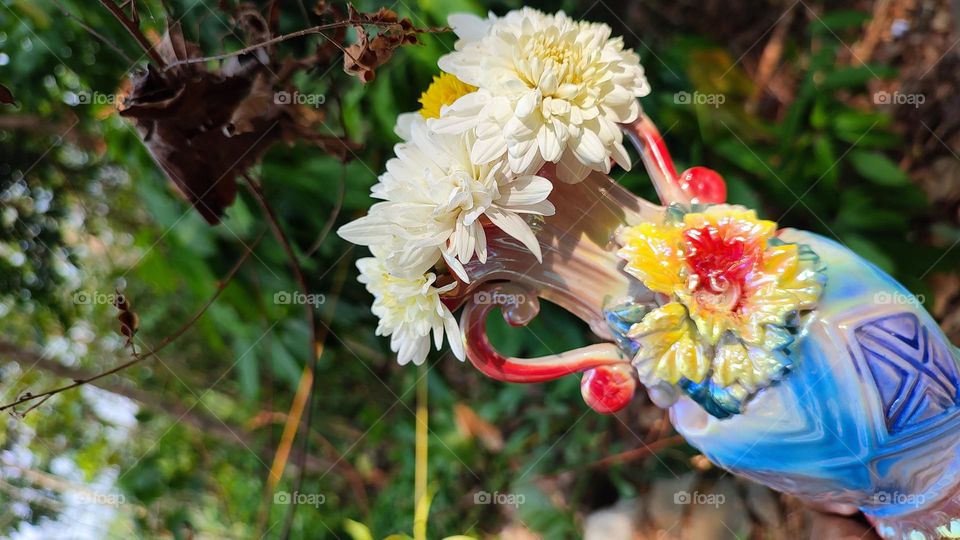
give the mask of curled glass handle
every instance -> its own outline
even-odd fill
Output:
[[[560,353],[536,358],[520,358],[503,356],[491,343],[486,333],[487,316],[493,308],[500,307],[506,321],[513,326],[524,326],[539,313],[539,300],[532,289],[506,283],[495,283],[483,287],[476,291],[463,310],[461,325],[464,334],[466,354],[471,363],[484,374],[496,380],[518,383],[534,383],[547,381],[575,373],[584,373],[581,386],[584,399],[591,408],[602,413],[613,413],[625,407],[634,396],[636,382],[629,361],[617,345],[610,343],[599,343]]]
[[[668,150],[659,131],[648,116],[641,113],[637,120],[621,127],[637,150],[662,203],[667,204],[677,203],[686,205],[693,204],[718,204],[726,201],[726,185],[721,176],[713,170],[700,166],[692,167],[678,174]]]

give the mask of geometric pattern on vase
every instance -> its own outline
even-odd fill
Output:
[[[855,331],[855,339],[863,354],[882,403],[887,433],[894,435],[933,420],[955,409],[960,403],[960,375],[950,350],[942,341],[932,336],[915,314],[907,312],[876,319],[859,326]]]

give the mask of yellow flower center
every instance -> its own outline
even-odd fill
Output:
[[[420,114],[427,119],[440,117],[442,107],[450,105],[463,96],[473,92],[478,89],[461,81],[455,76],[448,73],[442,73],[438,76],[434,76],[432,83],[421,95],[419,102],[422,106]]]
[[[570,40],[570,36],[562,35],[549,31],[535,33],[519,45],[521,58],[517,61],[517,69],[519,77],[531,88],[538,88],[545,65],[556,77],[558,83],[581,84],[583,80],[583,68],[593,61],[585,56],[581,46]]]
[[[575,59],[574,54],[569,44],[558,41],[550,36],[541,33],[535,36],[533,40],[533,48],[532,55],[540,58],[544,60],[552,60],[559,66],[565,65]]]

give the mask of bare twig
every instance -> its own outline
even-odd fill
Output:
[[[138,386],[119,383],[101,379],[93,381],[90,384],[108,392],[126,397],[154,411],[168,414],[195,428],[197,431],[215,435],[228,442],[239,441],[247,445],[253,444],[252,439],[245,436],[246,432],[239,427],[227,425],[220,420],[207,414],[199,408],[191,409],[174,400],[167,399],[163,396],[145,390]],[[60,378],[75,380],[91,379],[93,374],[83,369],[67,366],[49,357],[0,339],[0,356],[10,357],[34,369],[38,368]]]
[[[386,28],[400,27],[399,23],[379,23],[372,21],[349,19],[348,20],[333,22],[304,29],[279,36],[231,52],[209,56],[183,59],[169,64],[163,70],[167,70],[181,65],[221,60],[250,53],[261,48],[266,47],[292,39],[315,34],[323,34],[324,31],[351,26],[362,25],[376,26]],[[429,28],[417,30],[424,33],[437,33],[451,31],[447,26],[439,28]]]
[[[322,333],[318,328],[313,304],[306,302],[305,307],[311,338],[309,350],[311,361],[304,369],[301,379],[301,384],[295,396],[287,426],[292,426],[289,430],[285,427],[283,439],[287,441],[287,447],[282,440],[271,469],[264,495],[264,500],[272,500],[272,494],[279,482],[289,456],[289,446],[299,430],[301,415],[304,411],[303,399],[306,401],[305,409],[306,417],[303,423],[308,434],[311,429],[317,367],[329,331],[325,324]],[[265,197],[259,184],[248,175],[244,174],[248,190],[257,202],[270,225],[276,238],[286,253],[295,278],[302,293],[307,297],[310,293],[299,260],[275,213]],[[300,491],[306,470],[305,461],[309,453],[309,437],[304,436],[298,465],[299,471],[294,487],[295,492]],[[280,538],[289,538],[296,504],[290,506]],[[266,516],[261,510],[260,519],[262,528]],[[345,277],[344,273],[339,276],[341,280]]]
[[[301,30],[275,37],[256,44],[245,47],[238,50],[222,54],[203,57],[191,58],[182,59],[171,63],[164,68],[164,71],[184,64],[202,63],[221,60],[237,56],[241,56],[262,48],[291,39],[313,34],[321,33],[325,30],[339,28],[349,26],[354,23],[350,21],[338,21]]]
[[[889,0],[878,0],[873,4],[872,16],[862,36],[850,49],[851,56],[850,63],[855,63],[862,65],[870,60],[884,33],[888,31],[892,23],[894,18],[892,10],[894,4]]]
[[[100,0],[101,5],[108,9],[119,22],[125,27],[132,37],[136,40],[143,50],[159,68],[164,68],[166,63],[155,48],[141,31],[136,21],[129,18],[124,14],[121,7],[116,4],[111,0]],[[135,5],[131,8],[133,14],[137,13]]]
[[[332,228],[342,208],[345,194],[345,187],[346,165],[343,165],[341,169],[341,175],[339,179],[337,201],[324,226],[316,239],[310,247],[304,254],[305,257],[310,257],[321,247]]]
[[[72,383],[36,394],[27,394],[22,396],[14,402],[0,406],[0,412],[10,409],[24,403],[40,400],[40,402],[31,406],[24,414],[29,412],[47,400],[52,396],[83,385],[95,382],[106,377],[117,373],[155,356],[162,350],[176,340],[194,325],[226,288],[251,254],[254,248],[262,238],[262,232],[250,245],[242,256],[219,283],[217,289],[201,308],[195,312],[187,322],[174,332],[163,339],[158,345],[147,352],[135,353],[132,359],[111,369],[89,377],[74,380]]]
[[[315,306],[307,300],[304,304],[310,335],[308,350],[310,361],[305,367],[291,409],[291,420],[285,428],[281,442],[270,470],[264,495],[264,501],[271,500],[272,494],[282,477],[289,455],[289,451],[299,429],[301,413],[306,406],[309,425],[314,393],[315,375],[319,359],[318,349],[322,347],[314,312]],[[269,224],[275,237],[285,251],[296,282],[305,298],[309,298],[309,289],[297,256],[275,213],[265,197],[259,184],[245,172],[246,187],[256,201]],[[309,438],[304,436],[301,457],[300,470],[305,470],[303,461],[309,453]],[[302,476],[298,476],[295,491],[299,491],[302,481]],[[263,522],[267,515],[261,510],[259,521]],[[288,516],[292,516],[295,505],[291,505]],[[285,526],[285,535],[289,532]]]
[[[612,455],[601,459],[586,466],[589,468],[604,468],[641,458],[651,455],[663,449],[678,445],[684,443],[684,438],[678,434],[674,436],[660,439],[642,447]]]
[[[746,104],[747,110],[754,111],[759,101],[770,82],[780,61],[784,47],[784,42],[794,18],[795,12],[792,6],[777,22],[770,39],[762,52],[754,80],[754,89]]]
[[[133,59],[128,56],[119,46],[98,32],[88,25],[80,18],[71,12],[57,0],[53,0],[53,4],[67,17],[73,20],[88,33],[94,36],[124,59],[128,63],[132,65],[136,63]]]

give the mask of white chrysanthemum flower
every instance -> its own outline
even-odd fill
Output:
[[[445,333],[455,356],[462,361],[464,357],[463,338],[453,314],[440,299],[440,295],[454,287],[455,282],[440,288],[433,286],[437,275],[430,273],[414,278],[399,277],[390,273],[387,262],[376,257],[370,257],[357,260],[357,266],[360,271],[359,280],[375,298],[372,307],[372,312],[380,318],[376,335],[389,336],[391,348],[398,356],[398,362],[402,365],[412,362],[417,365],[423,364],[430,349],[430,335],[432,331],[435,347],[440,350]]]
[[[439,59],[440,68],[478,89],[444,108],[441,118],[427,121],[436,131],[447,133],[475,130],[478,137],[470,153],[475,163],[486,163],[506,157],[512,171],[523,174],[535,172],[546,162],[556,162],[559,179],[568,182],[581,181],[591,170],[609,172],[612,159],[628,170],[631,165],[618,124],[634,121],[641,112],[636,98],[647,95],[650,90],[638,57],[632,50],[624,49],[621,37],[611,38],[611,28],[604,24],[574,21],[561,12],[551,15],[529,8],[522,8],[499,18],[484,19],[469,15],[450,16],[450,23],[459,38],[455,51]]]
[[[384,250],[393,270],[406,276],[422,274],[441,256],[462,280],[469,280],[461,265],[470,261],[474,254],[484,263],[487,255],[486,239],[481,216],[521,242],[541,259],[539,241],[521,214],[552,215],[555,207],[546,199],[552,189],[551,181],[535,175],[508,176],[504,163],[476,165],[470,159],[469,150],[475,138],[472,132],[443,135],[431,132],[422,122],[409,123],[410,141],[396,145],[396,158],[387,161],[386,170],[372,190],[372,196],[384,201],[373,205],[367,215],[344,226],[338,232],[344,238],[356,244],[376,246]]]

